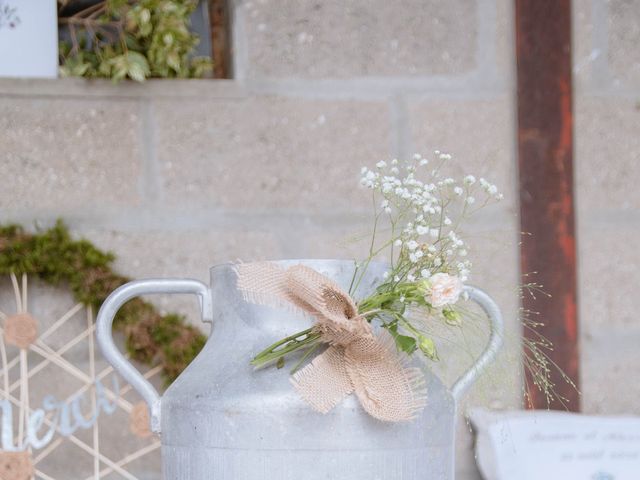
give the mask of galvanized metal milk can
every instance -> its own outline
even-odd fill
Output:
[[[97,317],[97,340],[106,359],[144,398],[150,409],[152,429],[161,434],[164,478],[168,480],[339,480],[399,480],[453,479],[456,402],[500,349],[503,327],[500,311],[492,299],[478,288],[465,287],[471,299],[479,304],[490,319],[492,331],[488,346],[474,365],[449,389],[429,370],[423,367],[428,389],[428,404],[420,417],[410,423],[384,423],[367,415],[353,395],[325,415],[312,411],[290,386],[287,372],[273,368],[255,371],[248,362],[255,354],[274,342],[307,327],[310,321],[287,311],[246,303],[236,288],[236,277],[232,264],[210,268],[211,286],[189,279],[153,279],[130,282],[114,291],[104,303]],[[199,296],[203,321],[213,323],[209,340],[199,355],[161,397],[154,388],[116,349],[111,332],[114,315],[126,301],[136,296],[152,293],[190,293]],[[353,273],[354,262],[339,260],[290,260],[277,262],[283,266],[301,264],[311,267],[347,289]],[[354,299],[369,294],[380,281],[387,266],[379,262],[370,266]]]

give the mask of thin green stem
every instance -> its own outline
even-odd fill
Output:
[[[307,350],[294,367],[290,372],[291,376],[292,375],[297,372],[307,358],[314,352],[322,345],[322,342],[318,341],[309,348]]]

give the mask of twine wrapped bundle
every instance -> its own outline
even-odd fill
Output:
[[[356,305],[352,298],[330,279],[309,267],[298,265],[285,269],[268,262],[241,264],[237,266],[237,287],[247,302],[281,308],[293,308],[313,318],[316,322],[314,329],[320,332],[322,341],[329,345],[325,351],[314,358],[312,362],[292,376],[291,381],[302,398],[316,411],[326,413],[351,393],[355,393],[366,412],[379,420],[391,422],[407,421],[413,419],[426,405],[426,392],[424,376],[420,369],[407,366],[407,357],[397,352],[392,338],[387,334],[375,335],[366,318],[358,312]]]

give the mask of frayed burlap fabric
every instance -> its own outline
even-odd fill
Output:
[[[355,393],[363,407],[370,415],[380,420],[392,422],[412,420],[426,405],[425,379],[420,369],[406,366],[406,356],[397,352],[392,338],[387,334],[376,336],[366,318],[358,313],[357,307],[352,298],[330,279],[309,267],[298,265],[285,269],[268,262],[237,264],[237,287],[247,302],[279,308],[293,308],[316,319],[315,329],[321,333],[322,340],[330,346],[292,377],[291,381],[303,399],[319,412],[325,413],[329,411],[349,394]]]

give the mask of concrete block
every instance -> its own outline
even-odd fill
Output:
[[[495,9],[495,39],[493,39],[493,43],[495,50],[495,60],[499,77],[506,79],[505,85],[509,88],[515,83],[515,10],[514,3],[509,0],[496,0],[495,6],[490,2],[480,2],[478,7],[485,11]],[[487,65],[490,69],[493,65]]]
[[[274,77],[317,78],[345,78],[361,76],[407,76],[464,74],[475,67],[478,5],[476,1],[455,0],[446,2],[411,0],[398,3],[381,0],[348,2],[333,0],[320,2],[287,0],[281,1],[258,0],[239,3],[237,7],[244,22],[248,76],[256,78]]]
[[[572,55],[574,83],[577,93],[596,85],[599,77],[603,78],[607,75],[606,54],[602,45],[598,46],[594,38],[595,33],[600,25],[594,25],[594,21],[601,22],[606,20],[598,18],[594,19],[593,6],[591,0],[577,0],[572,3]]]
[[[511,97],[507,95],[485,100],[455,99],[440,100],[436,99],[410,99],[408,109],[411,150],[427,155],[431,155],[435,149],[449,153],[453,156],[452,164],[443,171],[458,178],[471,173],[477,177],[483,176],[496,185],[505,197],[498,208],[511,216],[517,213],[516,162],[514,147],[513,106]]]
[[[640,148],[640,109],[635,100],[622,98],[577,96],[575,103],[575,182],[579,218],[583,220],[593,213],[611,210],[636,211],[640,202],[640,191],[637,187],[640,177],[640,172],[637,167]]]
[[[579,293],[580,305],[581,327],[585,333],[595,335],[603,329],[616,328],[640,328],[638,314],[636,290],[640,280],[640,254],[637,247],[637,242],[640,237],[640,230],[630,225],[618,225],[606,227],[601,225],[585,225],[580,228],[578,245],[581,283]]]
[[[612,0],[608,3],[608,17],[607,21],[608,31],[608,59],[612,78],[613,86],[640,89],[640,50],[637,46],[640,42],[640,6],[636,0]]]
[[[244,101],[184,101],[178,102],[158,101],[155,106],[157,122],[157,147],[163,199],[169,205],[198,205],[212,209],[223,207],[235,211],[263,212],[274,209],[332,214],[369,207],[370,196],[359,188],[359,173],[361,165],[370,165],[390,155],[390,125],[388,107],[383,102],[322,101],[265,97],[254,97]]]
[[[632,327],[619,328],[613,326],[593,330],[581,337],[581,373],[582,409],[585,413],[598,414],[629,414],[636,415],[640,414],[640,408],[637,399],[640,394],[640,385],[636,380],[640,375],[640,355],[637,347],[640,341],[640,329]]]
[[[140,177],[143,171],[143,146],[140,139],[141,123],[137,103],[124,101],[36,98],[7,98],[0,100],[0,176],[3,180],[3,186],[0,190],[0,209],[4,211],[35,209],[62,212],[67,209],[126,205],[134,207],[142,202]]]

